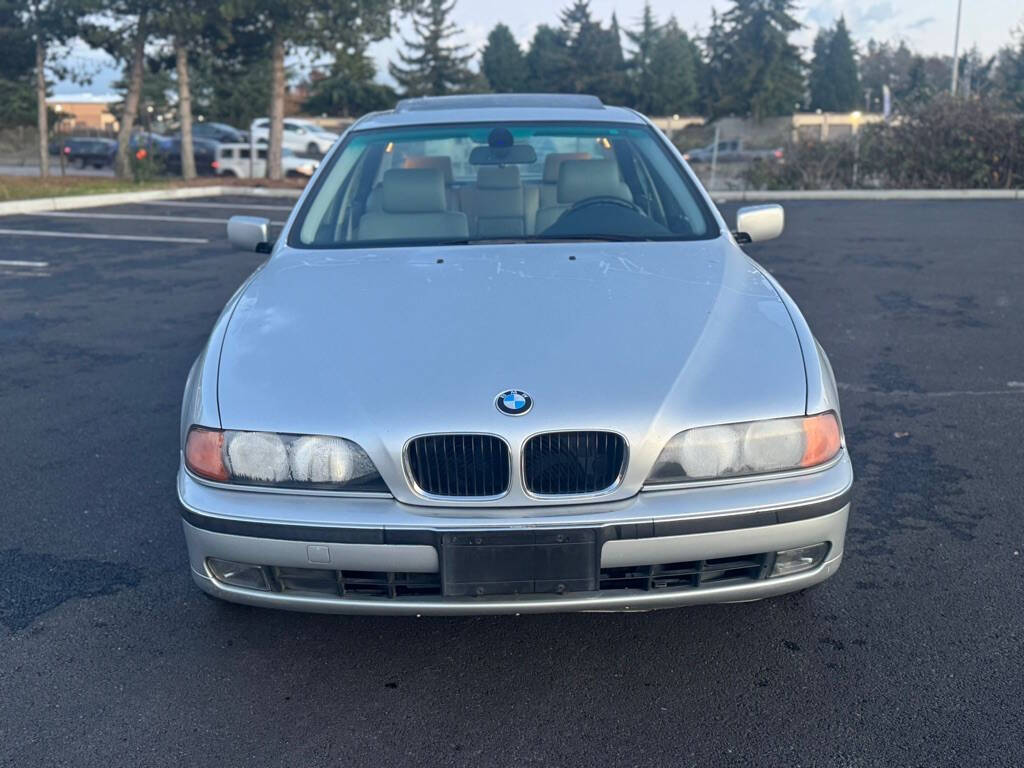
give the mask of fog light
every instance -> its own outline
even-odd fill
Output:
[[[786,576],[814,569],[824,560],[829,548],[829,544],[824,542],[816,544],[777,552],[775,562],[770,577]]]
[[[207,558],[207,566],[216,579],[233,586],[264,591],[270,591],[270,584],[264,568],[260,566],[229,561],[216,558]]]

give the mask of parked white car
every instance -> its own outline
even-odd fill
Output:
[[[314,155],[324,155],[339,137],[338,134],[328,131],[312,121],[296,118],[288,118],[284,120],[283,147],[301,154]],[[267,143],[269,139],[269,118],[260,118],[253,121],[251,125],[251,138],[258,143]]]
[[[218,145],[214,167],[217,175],[245,178],[260,178],[266,176],[267,150],[266,145],[257,145],[255,156],[252,156],[252,147],[246,143],[223,143]],[[285,177],[310,177],[319,165],[318,160],[298,156],[292,149],[283,149],[282,166]]]

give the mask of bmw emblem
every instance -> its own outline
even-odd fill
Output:
[[[524,415],[532,408],[533,402],[532,397],[528,394],[520,390],[510,389],[499,394],[496,399],[495,404],[499,411],[507,415],[514,416]]]

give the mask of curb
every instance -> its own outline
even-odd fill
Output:
[[[923,190],[913,189],[907,190],[893,189],[891,190],[758,190],[709,192],[710,196],[717,202],[752,201],[816,200],[821,201],[871,201],[894,200],[1024,200],[1024,190],[959,190],[953,189]]]
[[[263,197],[281,197],[298,198],[303,190],[260,187],[211,186],[201,187],[174,188],[103,194],[53,197],[0,202],[0,216],[75,209],[163,200],[186,199],[200,197],[215,197],[233,195],[241,195]]]
[[[284,197],[296,199],[302,194],[302,190],[261,187],[210,186],[201,187],[174,188],[105,194],[52,197],[0,202],[0,216],[56,211],[153,201],[240,195],[262,197]],[[1024,190],[893,190],[748,190],[744,191],[726,190],[708,193],[716,202],[777,201],[873,201],[896,200],[1024,200]]]

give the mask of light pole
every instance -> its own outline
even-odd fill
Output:
[[[955,97],[957,90],[958,78],[959,54],[958,50],[961,21],[962,4],[962,0],[958,0],[956,23],[955,31],[953,55],[951,85],[951,95]]]

